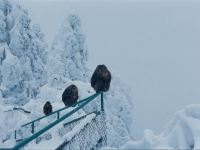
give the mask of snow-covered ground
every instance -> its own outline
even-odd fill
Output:
[[[61,100],[61,95],[64,89],[57,90],[47,85],[41,88],[41,93],[38,99],[33,99],[23,106],[20,106],[25,110],[32,112],[29,114],[27,114],[22,111],[18,110],[12,110],[13,105],[1,105],[1,114],[0,118],[2,123],[0,125],[1,132],[0,133],[1,144],[5,147],[9,147],[15,144],[13,140],[14,136],[14,130],[19,129],[21,125],[39,117],[43,116],[42,109],[43,106],[47,100],[51,102],[54,110],[61,109],[64,105]],[[129,132],[131,129],[132,115],[130,110],[131,104],[128,100],[127,102],[125,98],[129,97],[118,85],[118,80],[114,79],[112,84],[111,91],[105,94],[105,107],[107,127],[108,127],[107,132],[108,144],[109,146],[118,147],[124,143],[132,139],[131,135]],[[38,145],[35,145],[34,142],[29,146],[36,147],[43,147],[48,144],[49,148],[54,148],[64,141],[68,135],[61,137],[59,136],[58,132],[62,125],[63,124],[59,124],[59,125],[55,127],[49,131],[52,135],[56,135],[50,140],[42,142]],[[73,84],[77,85],[79,92],[79,100],[87,97],[95,93],[95,92],[91,87],[89,83],[85,83],[81,81],[72,81],[67,84]],[[84,108],[84,110],[79,111],[74,115],[68,119],[63,122],[69,121],[72,119],[85,114],[85,112],[90,112],[100,107],[100,97],[96,100]],[[40,129],[57,118],[55,114],[54,116],[47,120],[41,121],[36,125],[36,131]],[[30,128],[27,128],[22,131],[29,131],[30,136]],[[66,113],[71,110],[69,110],[61,113],[61,115]],[[18,139],[23,134],[18,133]],[[122,99],[123,104],[119,103]],[[123,95],[120,94],[122,91]],[[5,142],[1,142],[5,140]],[[114,141],[118,141],[117,143]],[[53,140],[54,142],[50,141]],[[50,144],[53,143],[53,145]]]

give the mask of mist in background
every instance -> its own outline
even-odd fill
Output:
[[[78,14],[82,20],[82,26],[85,33],[89,51],[89,65],[93,70],[99,64],[106,64],[113,73],[118,75],[131,85],[133,89],[134,105],[133,111],[136,112],[134,116],[135,120],[133,127],[133,134],[136,138],[140,138],[144,129],[151,129],[157,133],[159,133],[165,124],[173,115],[175,111],[187,105],[200,102],[200,18],[200,2],[194,1],[149,1],[103,1],[88,1],[80,2],[82,1],[46,0],[16,0],[25,8],[27,8],[32,19],[32,23],[37,23],[41,25],[41,29],[46,34],[46,39],[50,46],[59,28],[65,17],[72,13]]]

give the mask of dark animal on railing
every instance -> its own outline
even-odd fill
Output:
[[[53,108],[50,102],[48,100],[43,107],[43,113],[46,115],[48,115],[53,112],[52,111]]]
[[[111,81],[111,74],[110,72],[105,65],[98,65],[95,70],[91,78],[91,85],[94,89],[97,92],[101,92],[99,91],[105,92],[109,90]]]
[[[68,86],[65,90],[62,95],[62,100],[66,107],[67,106],[69,107],[75,104],[77,102],[78,98],[78,89],[75,85],[71,84],[73,85]]]

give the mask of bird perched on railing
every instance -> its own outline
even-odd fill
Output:
[[[105,92],[109,90],[111,81],[111,74],[110,72],[105,65],[98,65],[95,70],[91,78],[91,85],[94,89],[97,92],[101,92],[99,91]]]
[[[73,85],[68,86],[64,91],[62,95],[62,100],[65,105],[66,106],[70,107],[71,106],[77,102],[78,98],[78,89],[75,85],[71,84]]]
[[[43,107],[43,113],[46,115],[50,115],[48,114],[52,113],[53,108],[50,102],[48,100]]]

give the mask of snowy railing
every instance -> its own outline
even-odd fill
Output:
[[[103,93],[103,92],[99,92],[89,97],[84,99],[77,102],[73,107],[76,106],[78,106],[66,114],[61,117],[60,116],[60,112],[70,107],[65,107],[55,111],[50,114],[51,115],[41,117],[36,119],[21,126],[22,127],[28,126],[31,125],[31,128],[32,136],[28,137],[29,138],[24,139],[14,146],[13,149],[16,150],[24,146],[30,142],[56,125],[61,122],[65,119],[69,117],[76,112],[85,106],[92,101],[98,96],[100,95],[101,99],[101,109],[102,113],[104,110]],[[34,131],[35,125],[34,127],[35,122],[39,121],[52,115],[54,114],[57,114],[57,120],[51,123],[42,129],[35,133]],[[75,122],[85,117],[86,116],[92,114],[90,113],[87,114],[81,117],[75,119],[67,123],[65,123],[65,127],[68,124]],[[100,113],[100,111],[96,111],[91,113],[95,113],[97,115],[101,114]],[[16,139],[16,134],[17,132],[15,130],[15,137]]]
[[[60,117],[60,112],[69,108],[69,107],[65,107],[60,109],[59,109],[46,116],[43,116],[32,121],[25,124],[21,125],[21,127],[25,127],[31,124],[31,128],[32,130],[31,131],[34,135],[34,131],[35,125],[34,127],[35,122],[37,122],[41,120],[51,116],[55,114],[57,114],[57,119],[61,118]],[[75,104],[70,107],[73,107],[74,107],[86,101],[94,96],[95,94],[91,96],[79,101]],[[15,132],[15,140],[16,138],[16,130]]]
[[[93,150],[98,149],[102,147],[107,145],[106,126],[105,117],[105,113],[103,112],[98,111],[94,113],[91,113],[91,116],[87,117],[89,116],[84,117],[87,118],[81,122],[80,121],[76,122],[71,123],[73,124],[68,124],[68,128],[65,130],[69,129],[73,133],[68,133],[65,137],[65,141],[56,148],[54,149],[59,150]],[[83,126],[84,126],[84,128],[80,127]],[[84,123],[87,122],[86,124]]]

